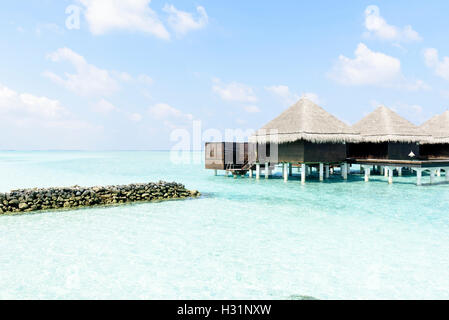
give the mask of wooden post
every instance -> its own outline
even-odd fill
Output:
[[[287,162],[286,164],[285,162],[283,165],[283,173],[284,181],[287,182],[289,177],[288,166]]]
[[[402,177],[402,167],[398,167],[400,168],[397,168],[398,172],[398,176],[401,177]]]
[[[416,171],[417,177],[417,186],[421,186],[422,184],[422,173],[423,169],[421,168],[413,168],[412,170]]]
[[[302,164],[301,167],[301,183],[304,184],[305,184],[306,180],[306,176],[307,166],[306,164]]]
[[[370,166],[363,166],[365,178],[365,182],[369,182],[370,174],[370,170],[371,170]]]
[[[265,179],[269,179],[269,164],[267,161],[265,164]]]
[[[330,167],[331,166],[327,165],[325,167],[325,179],[329,179],[330,173]]]
[[[384,167],[384,177],[388,177],[389,173],[389,168],[388,167]]]
[[[343,163],[341,166],[341,170],[343,179],[345,180],[349,179],[348,178],[347,172],[348,173],[347,167],[347,163]]]
[[[388,180],[389,184],[393,184],[393,175],[394,169],[392,167],[388,167],[387,169],[388,173]]]
[[[435,180],[435,174],[436,170],[435,169],[431,169],[430,172],[430,184],[433,184]]]
[[[441,168],[438,168],[436,172],[437,172],[437,176],[440,177],[441,177]]]
[[[324,165],[325,164],[321,163],[319,165],[319,178],[321,182],[324,181]]]
[[[218,174],[218,170],[214,170],[214,176],[217,176]]]
[[[251,169],[249,169],[249,178],[253,178],[253,170]]]
[[[260,169],[261,169],[260,167],[260,163],[257,163],[256,166],[256,179],[259,180],[260,180]]]

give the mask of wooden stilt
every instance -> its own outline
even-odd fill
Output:
[[[431,169],[430,172],[430,184],[433,184],[435,181],[435,175],[436,171],[435,169]]]
[[[341,166],[342,178],[345,180],[347,180],[348,178],[347,172],[348,174],[347,166],[348,164],[347,163],[343,163]]]
[[[329,179],[330,173],[330,167],[331,166],[327,165],[325,167],[325,179]]]
[[[269,167],[269,163],[267,161],[265,164],[265,173],[264,171],[265,175],[265,179],[269,179],[269,169],[270,171]]]
[[[371,170],[370,166],[363,166],[364,172],[365,182],[369,182],[370,174],[370,170]]]
[[[306,180],[306,176],[307,166],[306,164],[302,164],[301,167],[301,183],[304,184],[305,184]]]
[[[253,171],[251,168],[249,171],[249,178],[253,178]]]
[[[423,170],[419,168],[420,169],[415,169],[415,170],[417,174],[417,186],[421,186],[422,184],[422,172]]]
[[[260,180],[260,169],[261,169],[260,167],[260,163],[257,163],[256,166],[256,179],[259,180]]]
[[[324,181],[324,165],[325,164],[321,163],[319,165],[319,178],[321,182]]]
[[[439,167],[436,172],[438,177],[441,177],[441,170]]]
[[[388,169],[387,167],[388,175],[388,180],[389,184],[393,184],[393,175],[394,169],[390,167]]]
[[[398,171],[398,176],[401,177],[402,175],[402,167],[401,167],[397,169]]]
[[[217,176],[218,174],[218,170],[214,170],[214,176]]]
[[[285,162],[283,165],[283,171],[284,181],[287,182],[289,177],[288,166],[287,162],[286,164]]]

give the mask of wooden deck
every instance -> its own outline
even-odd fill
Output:
[[[438,168],[449,167],[449,159],[439,160],[400,160],[378,159],[357,159],[351,158],[347,159],[348,163],[352,164],[380,166],[402,167],[419,168]]]

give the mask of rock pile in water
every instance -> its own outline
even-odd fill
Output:
[[[157,183],[139,184],[135,184],[115,186],[85,188],[77,186],[65,188],[31,189],[15,190],[8,193],[0,193],[0,214],[28,212],[42,210],[76,208],[107,205],[113,205],[136,202],[160,201],[167,200],[192,198],[200,196],[199,191],[188,191],[183,184],[171,183],[161,181]]]

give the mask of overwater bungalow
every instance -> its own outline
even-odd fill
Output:
[[[393,176],[395,169],[401,177],[403,167],[408,167],[417,172],[419,186],[421,183],[421,173],[426,170],[431,170],[433,175],[433,167],[441,164],[423,161],[420,144],[431,141],[430,135],[422,130],[418,127],[400,116],[392,110],[384,106],[380,106],[374,111],[358,122],[352,128],[360,133],[359,141],[347,144],[348,150],[348,157],[350,162],[360,164],[365,171],[365,180],[368,181],[370,176],[372,167],[377,166],[380,172],[385,174],[388,179],[389,183],[393,183]]]
[[[206,168],[225,171],[234,175],[255,175],[259,180],[263,169],[265,178],[269,178],[272,169],[278,165],[282,166],[284,180],[287,182],[294,166],[300,168],[301,182],[305,184],[306,178],[313,167],[318,170],[320,182],[329,177],[331,168],[339,167],[343,179],[347,180],[350,164],[358,164],[364,169],[365,181],[369,181],[372,169],[376,168],[387,177],[389,183],[393,183],[394,170],[401,176],[404,167],[417,172],[417,185],[421,185],[423,171],[429,171],[431,185],[434,181],[434,177],[442,170],[449,172],[449,111],[440,116],[433,118],[421,127],[416,126],[385,106],[381,106],[351,127],[338,119],[308,99],[303,98],[257,131],[249,139],[248,143],[223,142],[215,143],[206,143]],[[449,183],[449,173],[445,178]]]
[[[301,166],[301,179],[304,184],[306,176],[312,166],[317,167],[321,181],[329,176],[330,165],[341,166],[343,179],[347,179],[346,148],[347,141],[356,141],[357,135],[350,127],[308,99],[303,98],[253,134],[250,138],[248,145],[242,144],[206,143],[206,168],[232,171],[233,169],[241,173],[249,172],[251,177],[255,169],[256,178],[259,179],[263,168],[266,179],[270,176],[272,167],[281,163],[283,170],[283,176],[286,181],[292,174],[293,166]],[[231,151],[237,149],[244,150],[237,158],[245,160],[237,164],[235,169],[228,164],[232,163],[231,156],[225,157],[227,150]]]
[[[423,159],[449,159],[449,111],[445,111],[443,114],[435,116],[420,126],[420,130],[425,133],[431,136],[431,141],[423,141],[420,147],[420,154]]]

